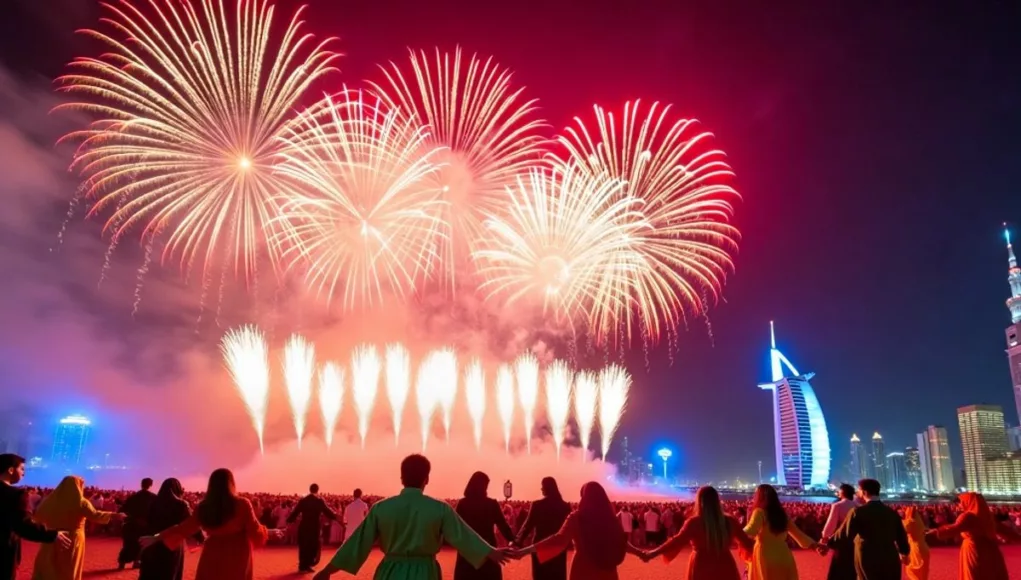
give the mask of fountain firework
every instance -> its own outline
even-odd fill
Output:
[[[315,363],[314,346],[302,337],[298,335],[292,335],[285,346],[284,355],[284,376],[299,448],[304,435],[306,418],[311,398]]]
[[[355,407],[358,417],[358,430],[361,441],[362,448],[364,448],[378,388],[381,365],[377,349],[373,346],[364,345],[355,349],[352,355],[352,385]]]
[[[387,346],[386,353],[386,373],[387,395],[392,411],[395,445],[399,443],[403,414],[410,388],[410,356],[407,349],[403,345],[395,343]]]
[[[327,362],[321,369],[319,375],[319,400],[324,426],[324,439],[328,449],[332,446],[332,438],[338,416],[343,406],[345,372],[343,368],[335,362]]]
[[[538,399],[539,381],[539,364],[537,359],[532,353],[527,353],[520,356],[515,362],[515,372],[519,399],[523,412],[527,451],[531,454],[531,439],[534,422],[535,407]]]

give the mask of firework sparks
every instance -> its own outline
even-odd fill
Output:
[[[434,151],[423,145],[427,131],[399,109],[384,109],[377,103],[366,103],[361,92],[347,91],[337,98],[329,97],[302,115],[288,134],[279,173],[297,185],[283,205],[278,238],[285,259],[293,268],[307,262],[306,281],[330,300],[339,299],[346,310],[381,303],[389,293],[404,298],[435,265],[439,223],[433,207],[439,203],[438,187],[427,179],[435,172]]]
[[[469,414],[472,421],[474,438],[477,450],[481,448],[482,429],[486,406],[486,388],[484,370],[480,360],[474,359],[465,370],[464,377],[466,400]]]
[[[437,399],[442,411],[446,442],[449,444],[453,410],[457,398],[458,386],[457,355],[453,349],[448,348],[435,352],[436,358],[433,365],[433,372],[436,373]]]
[[[269,389],[269,373],[268,350],[264,334],[254,326],[244,326],[225,333],[221,343],[221,350],[228,370],[250,416],[259,441],[260,452],[264,452],[263,440]]]
[[[505,450],[509,455],[509,450],[515,402],[514,393],[514,376],[511,367],[507,365],[501,365],[498,370],[496,387],[497,407],[502,424],[505,446]]]
[[[375,346],[363,345],[353,351],[351,368],[352,372],[352,385],[355,408],[358,416],[358,426],[362,449],[364,449],[378,388],[379,379],[381,371],[381,363],[378,351]]]
[[[595,376],[588,372],[578,372],[575,379],[575,419],[578,425],[580,441],[583,451],[583,460],[587,458],[590,440],[596,418],[597,408],[598,384]]]
[[[423,451],[426,449],[431,428],[433,414],[438,404],[436,377],[432,367],[436,363],[433,359],[433,352],[419,365],[416,386],[416,402],[420,420]]]
[[[402,423],[403,414],[410,388],[410,356],[407,349],[402,344],[389,344],[386,349],[386,379],[387,395],[392,411],[395,445],[399,444],[399,439]]]
[[[445,230],[440,254],[452,278],[456,266],[466,258],[483,232],[482,224],[488,214],[500,211],[504,205],[505,187],[512,184],[515,176],[530,166],[541,153],[543,122],[535,118],[537,101],[523,98],[523,88],[513,88],[511,73],[494,62],[474,55],[468,59],[459,48],[453,54],[436,51],[434,60],[424,52],[410,51],[410,67],[404,68],[394,63],[382,68],[385,82],[371,83],[376,93],[390,105],[408,111],[432,131],[427,143],[445,148],[437,157],[441,167],[435,178],[439,185],[444,203],[436,208]]]
[[[336,423],[343,406],[345,371],[341,366],[333,362],[326,362],[319,372],[319,403],[324,425],[324,437],[328,450],[332,445],[333,435]]]
[[[732,201],[740,197],[729,184],[734,176],[723,152],[711,148],[712,134],[698,131],[696,120],[673,120],[669,106],[654,105],[644,110],[638,101],[626,103],[620,117],[596,105],[594,132],[578,117],[559,139],[567,154],[559,163],[586,167],[596,174],[606,174],[626,181],[626,196],[641,200],[640,220],[644,226],[636,228],[627,237],[628,254],[615,254],[627,260],[612,262],[611,269],[626,272],[626,276],[607,276],[607,295],[621,296],[595,322],[601,338],[613,339],[621,333],[628,342],[636,332],[656,342],[664,330],[671,332],[684,322],[686,310],[699,315],[717,300],[728,272],[733,269],[731,254],[736,250],[739,233],[729,222],[733,214]]]
[[[304,434],[307,414],[312,394],[312,383],[315,371],[315,361],[314,346],[301,336],[293,335],[287,341],[284,351],[284,372],[285,382],[288,398],[292,411],[292,415],[299,448]]]
[[[602,456],[604,463],[612,440],[626,407],[631,383],[631,378],[626,369],[618,365],[612,365],[602,370],[599,376],[599,415],[602,449]]]
[[[561,449],[566,433],[567,423],[571,408],[572,384],[572,372],[565,361],[556,360],[545,371],[545,378],[547,401],[547,413],[556,448],[558,460],[560,456]]]
[[[527,452],[531,454],[531,435],[534,425],[536,404],[538,399],[539,383],[539,364],[537,358],[532,353],[527,353],[518,357],[515,362],[515,373],[519,399],[523,412]]]
[[[223,1],[181,2],[150,0],[146,11],[123,0],[104,3],[113,32],[85,31],[109,47],[101,58],[78,57],[69,64],[70,72],[58,79],[59,89],[79,99],[60,107],[84,112],[98,119],[89,128],[64,137],[82,142],[72,166],[89,177],[89,195],[98,198],[90,213],[95,214],[116,206],[106,225],[116,237],[140,224],[144,235],[166,230],[169,234],[163,256],[178,255],[184,268],[191,269],[198,261],[205,271],[216,261],[232,262],[236,273],[252,278],[259,255],[266,250],[275,259],[274,246],[265,244],[270,223],[278,208],[272,198],[287,186],[273,172],[274,156],[281,150],[280,132],[291,119],[291,112],[312,83],[332,71],[339,54],[328,50],[332,38],[315,45],[302,29],[301,10],[296,11],[284,29],[274,25],[274,9],[264,0],[238,1],[236,11],[225,10]]]

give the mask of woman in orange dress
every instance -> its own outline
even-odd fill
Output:
[[[960,535],[963,540],[960,550],[959,565],[959,580],[1009,580],[1006,564],[998,544],[998,536],[1011,537],[1015,535],[1012,530],[995,520],[983,496],[977,493],[970,492],[959,495],[963,511],[954,523],[940,527],[928,534],[942,540],[948,540]]]
[[[909,560],[905,567],[905,573],[908,580],[928,580],[930,565],[930,552],[925,536],[926,530],[920,515],[915,506],[910,506],[905,509],[903,522],[910,546]]]
[[[67,532],[72,541],[71,549],[62,549],[55,543],[41,544],[36,557],[32,576],[32,580],[78,580],[82,579],[85,543],[85,525],[87,521],[98,524],[107,524],[112,520],[123,519],[123,515],[111,512],[99,511],[83,496],[84,483],[81,477],[74,476],[66,476],[50,495],[44,498],[38,507],[33,517],[39,523],[51,529]]]
[[[206,493],[194,513],[184,521],[156,535],[142,538],[143,548],[160,541],[172,550],[181,546],[188,537],[193,536],[201,529],[206,535],[194,580],[254,580],[252,552],[254,547],[265,545],[270,534],[266,527],[259,523],[249,500],[237,496],[234,478],[231,470],[220,468],[211,473]],[[274,529],[273,536],[278,537],[282,534]]]
[[[686,520],[681,530],[658,548],[645,552],[643,559],[648,560],[662,554],[668,563],[674,559],[684,547],[690,545],[693,551],[688,561],[686,579],[691,580],[740,580],[741,576],[737,564],[730,551],[731,547],[737,547],[748,553],[752,551],[754,543],[744,532],[737,520],[724,514],[718,492],[713,487],[705,486],[698,490],[695,501],[694,515]]]
[[[779,500],[776,490],[772,486],[764,484],[757,487],[753,500],[753,512],[743,531],[755,541],[748,567],[748,580],[798,580],[799,577],[795,560],[787,541],[789,535],[802,549],[815,549],[817,544],[797,527],[789,518]]]
[[[645,554],[629,544],[604,488],[596,482],[589,482],[582,487],[579,507],[567,517],[562,527],[556,534],[519,551],[519,556],[535,553],[540,563],[544,563],[564,552],[574,542],[576,549],[569,575],[569,580],[619,580],[617,568],[623,561],[627,552],[641,556]]]

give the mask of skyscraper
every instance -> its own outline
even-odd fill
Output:
[[[868,455],[860,440],[856,434],[852,434],[851,441],[851,473],[852,481],[857,480],[864,479],[869,477],[869,472]]]
[[[921,472],[921,467],[920,454],[918,449],[914,447],[907,447],[904,452],[906,472],[907,472],[907,480],[906,484],[907,488],[913,490],[922,489]]]
[[[77,466],[81,459],[82,452],[86,443],[91,422],[86,417],[79,415],[73,415],[61,419],[58,425],[55,437],[51,462],[61,466]]]
[[[1008,444],[1011,451],[1021,451],[1021,426],[1016,426],[1008,429],[1007,428]]]
[[[964,455],[966,486],[971,491],[993,494],[1010,493],[1016,488],[1010,463],[998,462],[990,464],[988,460],[997,460],[1005,458],[1009,451],[1002,408],[995,405],[971,405],[957,409],[958,419]]]
[[[1006,303],[1011,315],[1011,324],[1006,330],[1007,353],[1018,420],[1021,422],[1021,342],[1021,290],[1021,269],[1018,265],[1010,240],[1010,232],[1005,228],[1004,232],[1007,244],[1008,256],[1008,281],[1011,291],[1011,296],[1007,299]]]
[[[811,487],[825,487],[829,482],[831,460],[830,447],[825,420],[818,400],[810,383],[815,373],[800,374],[791,363],[776,347],[774,329],[771,321],[771,342],[770,357],[772,381],[758,386],[763,389],[772,391],[773,397],[774,433],[778,485],[804,488]],[[790,372],[790,376],[785,376],[784,367]]]
[[[935,492],[948,493],[954,491],[954,474],[951,462],[946,428],[940,426],[930,426],[923,432],[917,435],[921,471],[922,489]]]
[[[904,452],[892,452],[886,455],[887,478],[888,480],[887,488],[891,491],[899,491],[909,488],[907,473],[906,457]]]
[[[885,446],[881,435],[876,431],[872,438],[872,449],[873,471],[876,480],[879,481],[882,487],[886,488],[890,487],[886,462]]]

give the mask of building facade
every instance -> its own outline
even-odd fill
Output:
[[[912,447],[907,447],[904,452],[907,483],[907,489],[914,490],[922,489],[920,454],[918,448]]]
[[[879,481],[882,487],[886,488],[890,487],[886,462],[885,445],[881,435],[876,431],[872,438],[872,452],[871,456],[873,467],[874,478]]]
[[[91,423],[87,418],[79,415],[73,415],[61,419],[57,428],[51,460],[55,465],[60,466],[70,467],[79,465],[86,444]]]
[[[1012,493],[1016,486],[1013,477],[1012,467],[1009,461],[993,461],[1007,459],[1009,451],[1002,407],[993,405],[972,405],[958,408],[958,420],[962,441],[966,487],[971,491],[988,494],[997,494]]]
[[[1005,229],[1005,235],[1008,253],[1008,282],[1012,295],[1007,299],[1006,304],[1011,316],[1011,325],[1005,330],[1007,347],[1006,351],[1008,359],[1018,422],[1021,423],[1021,270],[1018,266],[1016,258],[1012,248],[1009,231]]]
[[[903,491],[909,489],[907,471],[906,457],[904,452],[890,452],[885,459],[887,481],[888,479],[887,489],[891,491]]]
[[[831,455],[827,428],[820,404],[810,383],[815,373],[800,374],[789,361],[776,347],[772,321],[770,358],[772,381],[758,386],[762,389],[771,391],[773,396],[774,436],[778,485],[802,488],[819,488],[828,486],[831,466]]]
[[[943,493],[949,493],[955,489],[954,480],[954,473],[951,461],[947,432],[945,428],[941,426],[933,425],[917,435],[921,473],[922,490]]]
[[[852,434],[850,446],[851,458],[850,468],[852,481],[856,481],[870,477],[869,462],[868,455],[857,434]]]
[[[1011,427],[1007,429],[1008,445],[1011,451],[1021,451],[1021,426],[1017,426],[1015,427]]]

